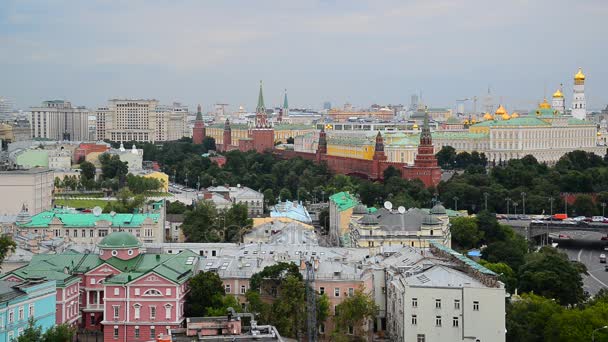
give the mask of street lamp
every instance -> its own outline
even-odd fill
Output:
[[[525,215],[525,201],[526,193],[524,192],[521,193],[522,199],[522,215]]]
[[[554,197],[549,197],[550,205],[550,219],[552,225],[553,213],[553,205]],[[547,225],[547,235],[546,240],[548,246],[549,243],[549,233],[548,222]]]
[[[511,199],[507,197],[505,200],[506,200],[507,204],[507,221],[509,218],[509,205],[511,201]]]
[[[608,329],[608,326],[604,326],[593,330],[592,335],[592,342],[596,341],[595,340],[595,333],[600,330],[607,329]]]
[[[517,215],[517,208],[518,204],[517,202],[513,202],[514,210],[514,214]]]
[[[454,196],[453,199],[455,203],[455,211],[458,211],[458,209],[457,205],[458,201],[459,198],[456,196]]]
[[[485,203],[484,203],[485,205],[485,209],[487,212],[488,208],[488,199],[489,193],[485,192],[483,194]]]
[[[605,217],[604,212],[605,214],[605,211],[606,203],[604,202],[601,203],[602,211],[602,217]]]

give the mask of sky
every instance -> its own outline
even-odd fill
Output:
[[[607,33],[608,1],[518,0],[503,1],[483,0],[369,0],[242,0],[238,1],[176,0],[0,0],[0,95],[11,99],[17,107],[25,109],[49,99],[63,99],[92,108],[105,105],[110,98],[155,98],[166,104],[178,100],[194,109],[199,102],[207,112],[216,103],[227,103],[234,109],[241,105],[250,110],[256,106],[259,81],[263,80],[267,108],[282,103],[283,90],[287,89],[291,107],[320,108],[326,100],[339,107],[348,102],[360,108],[374,104],[409,104],[411,93],[422,93],[424,103],[433,107],[455,107],[457,99],[482,97],[490,87],[496,103],[504,103],[508,109],[533,109],[545,94],[549,97],[563,82],[567,104],[571,104],[572,78],[579,66],[586,73],[587,108],[604,108],[608,103]]]

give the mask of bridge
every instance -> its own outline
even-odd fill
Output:
[[[574,224],[565,223],[558,221],[547,221],[544,223],[531,223],[531,221],[523,220],[499,220],[499,223],[510,226],[518,233],[525,236],[529,239],[545,235],[562,231],[576,231],[597,232],[608,236],[608,224],[590,222],[592,223],[584,222],[578,222]]]

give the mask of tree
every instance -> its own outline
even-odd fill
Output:
[[[42,340],[42,329],[40,326],[36,326],[36,322],[34,318],[30,317],[28,321],[28,325],[23,331],[21,335],[17,338],[17,342],[34,342]]]
[[[284,188],[280,190],[279,196],[281,201],[290,200],[292,199],[292,195],[290,190],[288,188]]]
[[[549,317],[545,330],[545,341],[555,341],[559,342],[576,341],[591,341],[593,337],[597,341],[608,341],[608,330],[601,328],[605,326],[608,321],[608,301],[605,297],[586,305],[582,305],[563,310]],[[597,330],[594,335],[593,330]]]
[[[482,259],[481,258],[480,264],[494,272],[499,275],[499,279],[505,284],[506,289],[508,293],[513,293],[517,286],[517,275],[510,266],[505,263],[500,262],[498,263],[490,263]]]
[[[338,339],[343,338],[349,327],[355,332],[355,336],[359,336],[364,339],[369,332],[369,326],[371,321],[375,318],[378,311],[378,308],[373,299],[370,295],[364,293],[362,289],[357,289],[353,296],[349,297],[337,306],[335,319],[336,327],[333,336]]]
[[[214,151],[217,149],[215,139],[212,137],[207,136],[203,138],[202,144],[204,151]]]
[[[329,232],[329,209],[327,208],[325,208],[319,212],[318,217],[319,223],[323,228],[324,232],[327,233]]]
[[[81,173],[81,177],[85,179],[92,180],[95,178],[96,169],[95,165],[87,161],[83,161],[80,165]]]
[[[49,329],[45,332],[42,338],[42,342],[72,342],[76,333],[76,328],[73,327],[67,324],[58,324],[60,325],[55,325]]]
[[[523,265],[527,247],[526,242],[521,236],[515,236],[514,238],[503,241],[497,241],[489,244],[486,248],[482,250],[482,258],[492,263],[499,263],[501,262],[506,264],[514,270],[518,270],[521,265]]]
[[[231,208],[226,211],[223,211],[220,216],[223,216],[224,225],[222,229],[224,233],[224,241],[229,242],[241,242],[242,234],[251,228],[253,223],[252,219],[248,217],[248,207],[244,204],[234,204]]]
[[[439,166],[444,169],[451,169],[454,167],[456,159],[456,153],[455,149],[451,146],[445,146],[442,147],[440,151],[436,153],[436,156]]]
[[[99,159],[101,166],[102,174],[103,178],[115,178],[122,179],[127,175],[128,171],[127,163],[121,161],[118,155],[111,155],[107,153],[99,155]]]
[[[189,290],[188,294],[186,296],[186,302],[187,304],[184,309],[187,317],[199,317],[208,316],[209,311],[223,308],[225,292],[223,283],[218,274],[214,272],[201,272],[191,278],[188,284]]]
[[[212,202],[206,201],[200,201],[193,210],[187,213],[181,228],[188,242],[218,242],[222,241],[219,228],[216,224],[218,215],[215,207]]]
[[[391,165],[383,171],[383,178],[384,182],[385,182],[394,177],[395,177],[401,178],[401,173],[398,169]]]
[[[522,292],[533,292],[548,298],[554,299],[563,305],[576,304],[585,299],[583,288],[582,278],[579,272],[580,268],[569,260],[567,255],[551,247],[542,247],[539,252],[529,254],[526,258],[525,263],[519,270],[519,287]]]
[[[14,252],[16,247],[16,243],[15,243],[10,235],[4,235],[0,236],[0,263],[1,265],[3,261],[7,255],[8,254]]]
[[[189,207],[180,201],[175,200],[177,201],[167,201],[166,204],[166,208],[167,214],[185,214],[189,209]]]
[[[294,138],[292,137],[288,137],[286,141],[287,144],[294,144]]]
[[[279,262],[277,263],[266,267],[260,272],[256,273],[251,277],[250,282],[250,288],[263,294],[262,283],[263,280],[272,281],[273,283],[282,282],[286,276],[291,275],[295,277],[302,279],[302,275],[300,274],[298,266],[293,263]],[[269,294],[273,294],[272,291],[265,291]]]
[[[276,201],[272,188],[266,188],[263,193],[264,199],[268,205],[272,205],[276,204]]]
[[[580,215],[590,217],[596,215],[596,208],[593,202],[593,198],[589,195],[578,195],[575,199],[573,207],[577,214]]]
[[[450,219],[451,226],[450,230],[452,238],[452,242],[462,250],[467,250],[472,248],[476,248],[483,237],[483,232],[478,230],[476,219],[472,218],[464,217],[458,217]]]
[[[506,318],[507,341],[520,342],[541,342],[545,341],[545,330],[551,317],[556,314],[560,313],[563,309],[554,301],[535,294],[523,294],[518,300],[507,303],[506,309],[507,313]]]

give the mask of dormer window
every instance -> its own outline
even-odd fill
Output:
[[[130,257],[131,256],[134,254],[134,251],[131,249],[129,249],[127,253]]]
[[[117,256],[118,255],[118,251],[116,250],[112,250],[111,255],[113,256]]]

